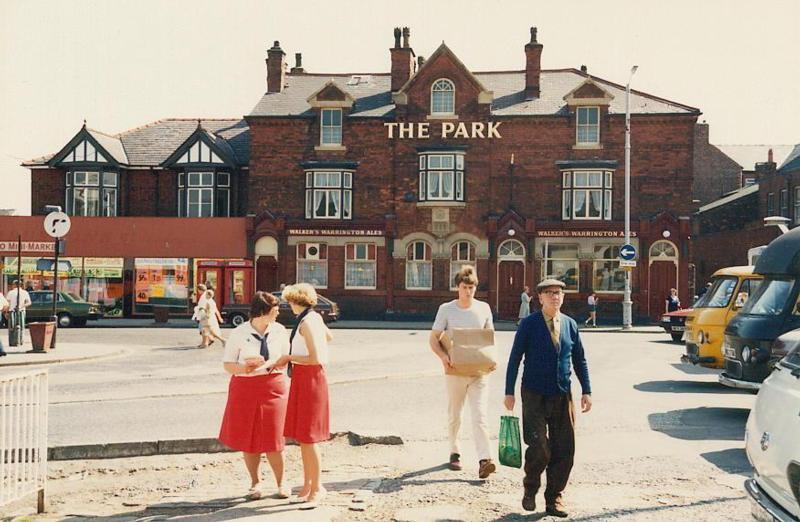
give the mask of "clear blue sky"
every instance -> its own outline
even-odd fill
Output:
[[[636,89],[700,108],[711,127],[711,143],[788,145],[799,142],[800,103],[797,98],[800,1],[776,0],[759,3],[748,0],[606,1],[391,1],[304,2],[300,1],[120,0],[0,1],[0,208],[17,208],[20,213],[29,213],[29,175],[19,164],[24,160],[57,151],[76,133],[86,117],[89,126],[111,134],[166,117],[239,117],[249,112],[265,89],[265,55],[273,40],[279,40],[291,61],[295,52],[303,52],[305,69],[312,72],[386,72],[389,68],[389,50],[394,26],[410,26],[412,46],[418,55],[429,56],[443,39],[472,71],[524,69],[524,47],[532,25],[538,26],[545,68],[577,67],[586,63],[591,74],[624,84],[631,65],[640,65],[632,86]]]

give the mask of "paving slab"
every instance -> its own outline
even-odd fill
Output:
[[[57,342],[57,349],[46,352],[32,352],[30,343],[15,347],[6,347],[6,356],[0,358],[0,369],[13,367],[74,362],[122,355],[126,353],[126,348],[116,344],[100,344]]]

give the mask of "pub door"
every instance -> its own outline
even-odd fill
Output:
[[[498,267],[498,313],[500,318],[507,320],[516,320],[518,317],[520,301],[520,296],[524,288],[524,270],[525,266],[523,261],[500,261]]]
[[[260,256],[257,261],[256,268],[256,282],[257,290],[269,292],[273,292],[279,289],[277,275],[278,263],[274,256]]]
[[[665,311],[665,302],[671,288],[677,288],[677,262],[671,261],[655,261],[650,263],[649,270],[649,315],[652,322],[659,322],[661,316]]]

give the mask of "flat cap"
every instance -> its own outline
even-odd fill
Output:
[[[536,287],[538,293],[546,288],[556,286],[562,289],[566,287],[565,283],[559,280],[555,279],[545,279],[538,283]]]

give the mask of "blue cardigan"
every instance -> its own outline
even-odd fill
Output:
[[[583,346],[580,339],[577,322],[564,314],[560,315],[561,323],[560,350],[556,349],[543,315],[541,311],[529,316],[522,321],[516,333],[507,368],[505,394],[513,396],[520,363],[524,354],[524,367],[521,388],[547,396],[570,393],[571,364],[575,367],[575,371],[582,388],[582,394],[591,394],[588,369]]]

